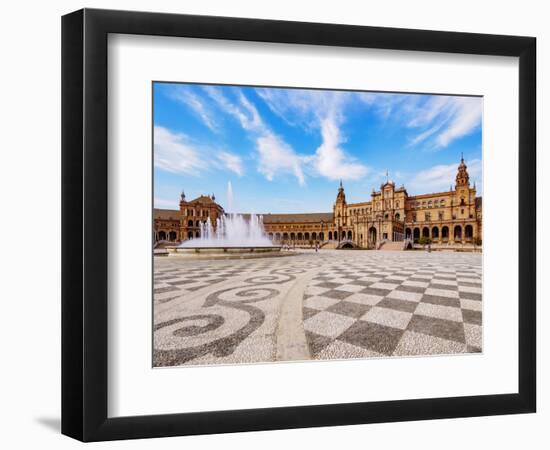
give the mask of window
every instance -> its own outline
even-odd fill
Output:
[[[397,208],[401,207],[400,206],[400,202],[398,201],[396,201],[395,206]]]
[[[416,213],[414,213],[413,212],[412,217],[413,222],[416,222],[417,218]]]
[[[439,220],[443,220],[443,212],[441,211],[439,211]]]
[[[430,221],[431,219],[431,214],[429,213],[425,213],[425,221]]]

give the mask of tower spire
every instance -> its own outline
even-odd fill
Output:
[[[386,183],[390,182],[389,181],[389,173],[387,168],[386,170]]]
[[[458,167],[458,169],[456,177],[456,186],[469,186],[469,176],[465,162],[464,161],[463,154],[461,151],[461,161]]]

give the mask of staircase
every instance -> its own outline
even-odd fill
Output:
[[[320,248],[327,249],[336,249],[338,245],[338,241],[326,241],[322,243],[321,242]]]
[[[400,251],[404,249],[404,246],[405,242],[403,241],[386,241],[382,243],[382,244],[379,248],[379,250],[396,251]]]

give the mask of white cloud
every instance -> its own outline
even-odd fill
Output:
[[[205,164],[199,157],[199,152],[186,142],[186,138],[184,134],[172,132],[166,128],[159,126],[154,126],[154,166],[163,170],[174,173],[193,174],[197,174],[201,169],[205,168]]]
[[[312,166],[316,174],[332,180],[342,179],[347,180],[353,180],[363,177],[367,172],[367,167],[349,156],[343,149],[341,145],[344,141],[341,134],[340,125],[344,118],[343,108],[351,98],[352,93],[335,91],[258,89],[257,92],[271,110],[292,125],[298,125],[306,128],[320,130],[322,142],[313,155],[303,158],[303,162],[308,163]],[[290,116],[295,122],[291,122]]]
[[[482,111],[481,99],[475,98],[461,98],[455,100],[455,111],[447,126],[444,129],[438,136],[436,140],[437,144],[441,147],[445,147],[454,140],[469,134],[476,128],[481,125]]]
[[[387,119],[391,118],[394,112],[399,119],[404,114],[408,114],[413,110],[414,110],[421,96],[392,93],[361,92],[356,94],[357,98],[366,104],[374,108],[375,110],[382,118]]]
[[[241,126],[244,130],[251,131],[261,132],[264,126],[259,115],[253,106],[248,101],[242,93],[239,93],[239,98],[240,106],[230,101],[221,91],[221,90],[213,86],[205,86],[203,88],[208,95],[216,102],[222,111],[231,115],[238,120]]]
[[[340,114],[342,107],[347,100],[351,98],[351,93],[339,91],[308,90],[300,89],[270,89],[260,88],[255,90],[270,109],[273,112],[292,126],[300,126],[307,129],[319,128],[321,120],[329,114]]]
[[[214,114],[201,98],[189,90],[179,86],[178,86],[170,91],[170,96],[174,99],[185,105],[191,109],[202,121],[210,130],[216,133],[220,131],[215,119]]]
[[[264,175],[267,179],[271,181],[277,173],[282,172],[292,173],[297,179],[300,185],[305,185],[305,179],[302,167],[302,159],[294,152],[292,148],[273,133],[265,133],[257,138],[257,150],[259,154],[259,160],[258,171]]]
[[[156,197],[154,199],[154,208],[168,209],[172,209],[176,210],[180,208],[177,202],[173,200],[168,200]]]
[[[436,96],[429,100],[420,107],[415,109],[409,122],[408,126],[412,128],[423,128],[424,130],[411,139],[411,146],[421,142],[432,137],[432,144],[434,148],[442,148],[446,147],[453,141],[471,133],[481,125],[482,111],[482,99],[475,97],[466,97]]]
[[[339,129],[336,122],[333,118],[326,118],[321,121],[321,132],[323,141],[317,150],[313,163],[316,170],[320,175],[332,180],[342,179],[347,180],[356,180],[366,175],[367,171],[367,167],[353,160],[347,156],[340,146],[342,140]]]
[[[263,121],[255,106],[250,102],[242,92],[237,92],[237,102],[230,101],[219,89],[210,86],[204,88],[208,94],[219,106],[222,110],[234,117],[245,131],[249,132],[251,139],[255,142],[258,159],[258,171],[269,180],[273,180],[275,175],[289,173],[296,177],[300,185],[305,185],[305,177],[302,169],[303,159],[294,151],[292,147],[270,129]]]
[[[443,124],[441,123],[435,125],[428,129],[415,136],[415,137],[410,139],[409,146],[413,146],[425,140],[431,136],[435,133],[441,128]]]
[[[469,134],[481,125],[482,111],[482,99],[478,97],[451,96],[439,95],[431,96],[425,101],[425,96],[413,94],[369,93],[358,93],[357,97],[364,103],[375,110],[380,117],[401,122],[408,128],[418,130],[409,140],[409,145],[413,146],[426,142],[431,147],[437,149],[446,147],[453,141]]]
[[[417,173],[407,185],[410,194],[416,194],[445,191],[448,191],[451,185],[454,187],[458,166],[457,162],[446,165],[437,165]],[[482,167],[481,160],[477,159],[470,161],[466,161],[471,185],[475,180],[479,191],[481,187]]]
[[[224,151],[222,151],[217,154],[218,159],[222,163],[224,167],[240,176],[244,175],[244,168],[243,170],[242,160],[240,156]]]

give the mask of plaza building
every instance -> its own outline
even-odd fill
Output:
[[[430,238],[434,245],[480,244],[482,237],[482,198],[476,196],[475,183],[471,186],[466,164],[461,157],[454,184],[448,191],[409,196],[404,185],[398,187],[388,178],[378,191],[373,189],[367,202],[347,203],[344,187],[340,181],[332,212],[287,214],[262,214],[265,232],[274,243],[302,246],[310,246],[317,243],[326,248],[392,248],[403,248],[403,244],[417,242],[423,237]],[[178,210],[154,209],[154,242],[164,241],[175,242],[200,237],[200,225],[209,219],[214,225],[217,218],[226,213],[223,208],[215,202],[215,195],[203,196],[188,202],[182,192]]]

